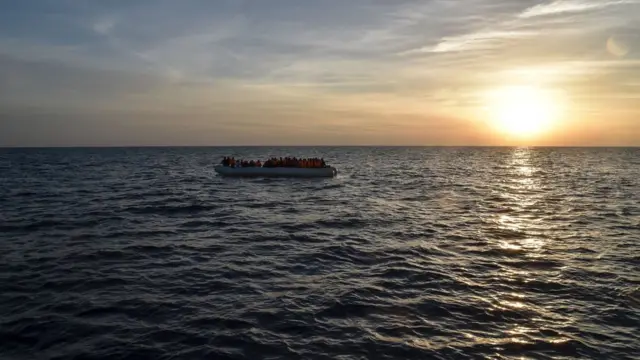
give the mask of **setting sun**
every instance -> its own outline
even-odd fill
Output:
[[[498,131],[503,132],[511,136],[524,137],[528,137],[537,135],[549,129],[558,118],[559,114],[559,107],[558,100],[553,97],[549,91],[529,86],[512,86],[494,90],[489,93],[486,106],[487,106],[488,114],[493,125]]]

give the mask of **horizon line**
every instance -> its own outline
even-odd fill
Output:
[[[70,145],[26,146],[0,146],[0,149],[99,149],[114,149],[137,148],[242,148],[272,148],[276,147],[289,148],[334,148],[338,147],[353,148],[357,147],[364,148],[463,148],[640,148],[640,145],[374,145],[369,145]]]

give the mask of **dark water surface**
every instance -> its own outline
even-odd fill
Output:
[[[0,359],[96,358],[111,359],[301,359],[566,358],[630,359],[640,355],[640,149],[386,148],[135,148],[127,149],[0,149]],[[263,159],[272,155],[322,156],[340,170],[335,179],[229,179],[217,177],[211,167],[225,154]]]

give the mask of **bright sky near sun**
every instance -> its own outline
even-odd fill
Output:
[[[394,1],[372,0],[182,0],[98,1],[46,0],[6,2],[0,12],[0,146],[155,145],[362,145],[640,145],[640,0],[400,0]]]

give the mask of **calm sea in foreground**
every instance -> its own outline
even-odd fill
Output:
[[[267,148],[225,148],[1,149],[0,159],[0,359],[305,359],[554,358],[632,359],[640,355],[640,149],[618,148]],[[322,157],[340,170],[334,179],[238,179],[217,177],[212,167],[225,155],[248,158],[288,155]]]

